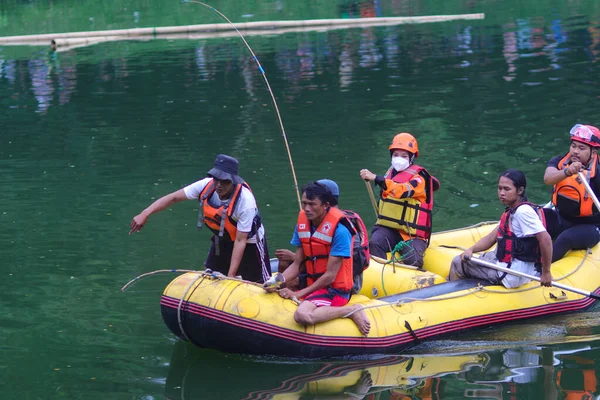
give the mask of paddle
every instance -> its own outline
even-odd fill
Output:
[[[369,181],[367,180],[365,180],[365,182],[367,189],[376,217],[377,220],[378,216],[378,213],[376,201],[374,195],[373,190]]]
[[[597,209],[600,210],[600,203],[595,193],[594,193],[585,176],[582,172],[579,172],[578,174],[588,193],[592,199]]]
[[[521,272],[502,267],[490,262],[475,257],[471,257],[470,260],[479,265],[509,274],[533,280],[540,282],[541,281],[540,277],[535,276],[531,275]],[[552,281],[552,286],[572,292],[586,296],[600,301],[600,296],[590,292],[580,289],[572,287],[559,283]]]

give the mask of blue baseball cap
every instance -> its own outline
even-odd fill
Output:
[[[333,196],[337,198],[339,197],[339,188],[337,184],[333,180],[327,179],[322,179],[317,181],[317,183],[324,185],[329,188],[329,189],[332,193]]]

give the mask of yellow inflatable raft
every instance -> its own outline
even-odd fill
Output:
[[[542,287],[535,281],[516,289],[507,289],[502,286],[492,286],[481,281],[470,279],[445,283],[452,258],[494,229],[495,223],[484,223],[476,226],[434,234],[425,257],[424,271],[373,261],[365,273],[362,294],[353,296],[350,303],[363,303],[372,328],[367,338],[363,337],[350,319],[338,319],[311,326],[301,326],[294,321],[293,315],[297,305],[293,301],[283,299],[275,293],[265,293],[260,285],[199,272],[188,273],[174,279],[165,289],[161,301],[163,319],[173,333],[201,347],[212,348],[222,351],[249,354],[266,354],[290,357],[326,357],[363,354],[398,353],[423,341],[496,325],[547,315],[584,310],[594,304],[592,298],[555,288]],[[597,245],[591,252],[573,251],[552,266],[554,281],[594,293],[600,290],[600,251]]]

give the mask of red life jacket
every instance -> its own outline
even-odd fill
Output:
[[[510,222],[510,218],[516,211],[520,207],[524,205],[532,206],[540,218],[544,227],[546,226],[545,217],[540,207],[534,204],[527,202],[522,202],[512,209],[508,209],[502,214],[498,228],[496,256],[499,261],[510,264],[515,258],[525,262],[535,262],[539,269],[541,265],[541,251],[539,247],[539,243],[536,237],[516,237],[511,230]]]
[[[597,215],[599,211],[597,210],[591,197],[588,193],[578,174],[574,174],[562,180],[554,186],[552,198],[552,202],[562,215],[569,217],[587,217]],[[598,156],[595,154],[590,162],[590,170],[583,171],[589,182],[595,176],[598,160]],[[558,169],[562,170],[568,167],[571,162],[570,155],[568,152],[558,164]]]
[[[345,216],[343,212],[337,208],[331,207],[313,234],[311,231],[311,224],[304,211],[300,211],[297,224],[297,232],[304,252],[308,286],[312,285],[318,278],[326,272],[329,255],[331,250],[333,237],[339,223],[343,224],[352,234],[352,241],[354,241],[355,232],[351,224]],[[352,256],[348,258],[343,258],[342,265],[339,270],[331,287],[343,291],[350,291],[353,285],[353,263]]]
[[[353,211],[349,210],[342,210],[342,211],[353,227],[356,234],[353,240],[353,276],[361,275],[364,270],[368,268],[370,261],[369,241],[367,228],[359,215]]]
[[[400,230],[410,235],[428,241],[431,234],[432,220],[432,210],[434,202],[433,195],[434,191],[439,188],[439,181],[428,173],[426,169],[420,166],[413,164],[403,171],[398,173],[392,177],[393,169],[389,169],[385,176],[386,179],[390,179],[397,183],[406,183],[415,175],[420,174],[426,181],[426,188],[425,186],[426,197],[425,201],[420,201],[413,198],[407,198],[399,199],[393,198],[379,199],[379,203],[378,218],[376,224]]]
[[[200,207],[202,218],[198,225],[200,228],[204,223],[217,237],[223,237],[227,240],[234,241],[237,233],[237,221],[231,217],[238,204],[242,188],[245,187],[250,191],[250,187],[245,182],[235,186],[234,191],[228,203],[218,206],[211,204],[211,199],[216,189],[213,179],[205,187],[199,195]],[[260,223],[260,218],[257,211],[257,216],[253,225],[253,229],[249,236],[250,237],[254,235]]]

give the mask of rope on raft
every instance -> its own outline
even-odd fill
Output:
[[[192,342],[188,336],[185,332],[181,316],[181,312],[182,306],[190,288],[200,279],[204,280],[206,278],[206,274],[203,273],[198,275],[194,280],[189,283],[182,296],[178,305],[177,310],[177,315],[178,325],[182,334],[188,342]],[[198,286],[194,287],[197,288]]]
[[[216,271],[207,270],[203,271],[176,269],[158,270],[140,275],[127,283],[120,291],[126,290],[131,285],[144,277],[167,272],[198,272],[199,276],[190,283],[186,289],[181,299],[177,309],[178,323],[182,334],[189,340],[182,326],[181,313],[181,309],[188,292],[195,282],[208,277],[221,280],[232,280],[263,288],[263,285],[252,281],[247,281],[237,277],[233,278]],[[363,306],[361,309],[352,311],[341,318],[347,318],[360,310],[391,306],[402,306],[406,300],[418,302],[440,301],[455,298],[467,296],[478,292],[501,293],[506,293],[506,291],[496,290],[490,289],[483,286],[479,285],[466,293],[429,299],[404,297],[393,303],[378,304],[370,306]],[[386,264],[394,263],[394,261],[401,261],[405,257],[398,251],[405,247],[410,247],[409,243],[399,242],[393,250],[392,257]],[[568,274],[554,280],[557,281],[565,279],[579,270],[583,265],[589,254],[591,254],[591,249],[588,248],[582,260],[575,269]],[[536,289],[538,287],[529,287],[531,288],[511,289],[511,292],[523,292]],[[296,297],[290,299],[299,306],[300,302]],[[386,294],[383,284],[383,275],[382,278],[382,288]],[[450,248],[459,246],[447,246],[441,245]],[[395,256],[397,251],[400,255],[399,257]]]
[[[468,290],[468,293],[464,293],[460,294],[441,297],[433,298],[422,298],[404,297],[392,303],[377,304],[369,306],[364,306],[360,309],[355,310],[350,312],[341,318],[346,318],[361,310],[365,310],[367,309],[393,306],[401,307],[406,300],[417,302],[429,302],[446,300],[456,298],[463,297],[482,291],[486,290],[483,286],[479,285],[477,287]]]
[[[389,259],[382,265],[392,264],[394,274],[396,267],[396,262],[401,263],[409,255],[414,252],[414,248],[409,244],[413,241],[411,240],[407,241],[402,241],[396,244],[396,246],[391,251],[390,261]],[[386,269],[382,268],[381,273],[381,282],[383,291],[385,296],[389,295],[388,294],[385,288],[384,275],[385,270]],[[408,247],[409,251],[404,254],[401,251]]]
[[[507,290],[498,290],[490,289],[479,284],[478,286],[470,290],[466,293],[434,298],[420,298],[404,297],[392,303],[377,304],[369,306],[364,306],[360,309],[352,311],[342,317],[343,318],[347,318],[362,309],[363,310],[374,308],[393,306],[401,307],[404,303],[404,302],[408,300],[416,302],[422,302],[439,301],[462,297],[477,293],[478,292],[499,293],[506,294]],[[582,260],[576,268],[568,274],[554,280],[557,281],[565,279],[579,270],[584,264],[586,259],[591,252],[591,249],[587,249],[585,255]],[[538,285],[533,287],[509,289],[511,293],[517,293],[529,291],[537,289]]]

